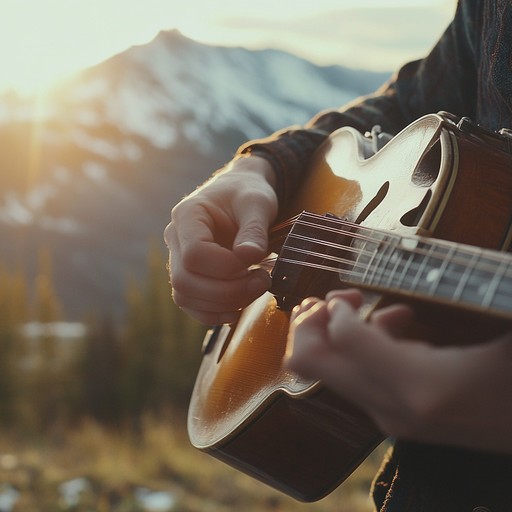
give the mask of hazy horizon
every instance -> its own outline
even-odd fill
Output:
[[[186,36],[207,44],[247,47],[251,49],[270,48],[282,49],[323,65],[336,64],[365,69],[391,71],[404,62],[424,55],[437,39],[451,19],[455,4],[454,0],[423,0],[412,3],[404,0],[369,0],[362,5],[359,0],[318,0],[313,4],[297,4],[290,8],[287,0],[261,0],[257,3],[243,4],[229,0],[219,0],[213,4],[202,0],[190,0],[180,4],[166,0],[3,0],[3,15],[0,19],[0,60],[2,67],[0,90],[14,89],[22,93],[34,93],[79,70],[96,64],[132,46],[149,42],[162,30],[177,29]]]

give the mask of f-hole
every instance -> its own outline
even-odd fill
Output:
[[[223,357],[231,341],[233,332],[235,326],[224,324],[221,329],[221,335],[217,341],[217,343],[222,343],[222,346],[219,352],[216,363],[219,364]]]
[[[234,326],[228,324],[216,326],[208,330],[203,341],[202,350],[203,355],[206,355],[212,352],[216,344],[221,343],[222,347],[220,348],[216,362],[219,363],[224,355],[228,347],[231,340]]]
[[[365,207],[361,212],[355,221],[356,224],[359,224],[365,221],[368,216],[380,205],[385,198],[389,190],[390,183],[387,180],[380,188],[376,195],[372,199]]]
[[[418,225],[422,216],[425,211],[427,206],[430,201],[432,193],[431,189],[427,189],[425,194],[422,200],[418,206],[410,210],[403,215],[400,219],[402,225],[410,227],[414,227]]]
[[[442,155],[441,145],[438,139],[432,147],[428,149],[419,162],[412,175],[411,180],[414,185],[421,187],[431,187],[438,177],[441,165]]]

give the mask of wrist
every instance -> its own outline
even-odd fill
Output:
[[[230,163],[225,170],[229,172],[253,173],[264,178],[267,182],[275,191],[277,182],[276,173],[272,165],[266,158],[246,153],[237,155]]]

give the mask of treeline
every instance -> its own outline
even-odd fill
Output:
[[[106,424],[137,426],[144,413],[160,416],[187,405],[201,356],[200,347],[205,328],[185,316],[172,302],[165,266],[165,256],[155,243],[149,250],[146,278],[142,283],[133,281],[127,285],[125,318],[120,322],[107,312],[95,312],[85,319],[83,335],[65,340],[57,327],[65,325],[61,305],[52,279],[51,256],[47,250],[40,253],[37,275],[30,283],[24,271],[14,271],[0,266],[0,428],[14,428],[20,432],[43,431],[57,425],[71,424],[88,416]]]

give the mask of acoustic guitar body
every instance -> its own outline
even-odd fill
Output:
[[[320,382],[304,380],[283,366],[290,312],[279,308],[274,294],[266,293],[243,311],[237,325],[225,325],[210,332],[204,342],[204,354],[189,408],[188,425],[189,437],[195,447],[301,501],[312,501],[322,498],[344,481],[385,437],[359,406],[326,390]],[[510,245],[512,212],[512,159],[510,154],[482,140],[481,134],[466,130],[444,115],[431,114],[412,123],[374,155],[367,157],[367,141],[354,129],[344,128],[334,133],[318,152],[306,180],[289,212],[290,217],[303,211],[332,215],[360,225],[392,232],[425,236],[493,249],[508,250]],[[448,317],[443,308],[429,304],[420,308],[428,326],[418,325],[416,335],[434,343],[450,343],[454,335],[453,319],[464,311]],[[297,297],[322,296],[331,288],[341,287],[335,274],[328,280],[316,277],[315,270],[305,270],[299,281],[307,284],[294,291]],[[480,329],[464,321],[468,328],[464,335],[470,343],[479,341],[489,332],[487,323]],[[373,309],[390,300],[368,293],[361,315],[368,315]]]

